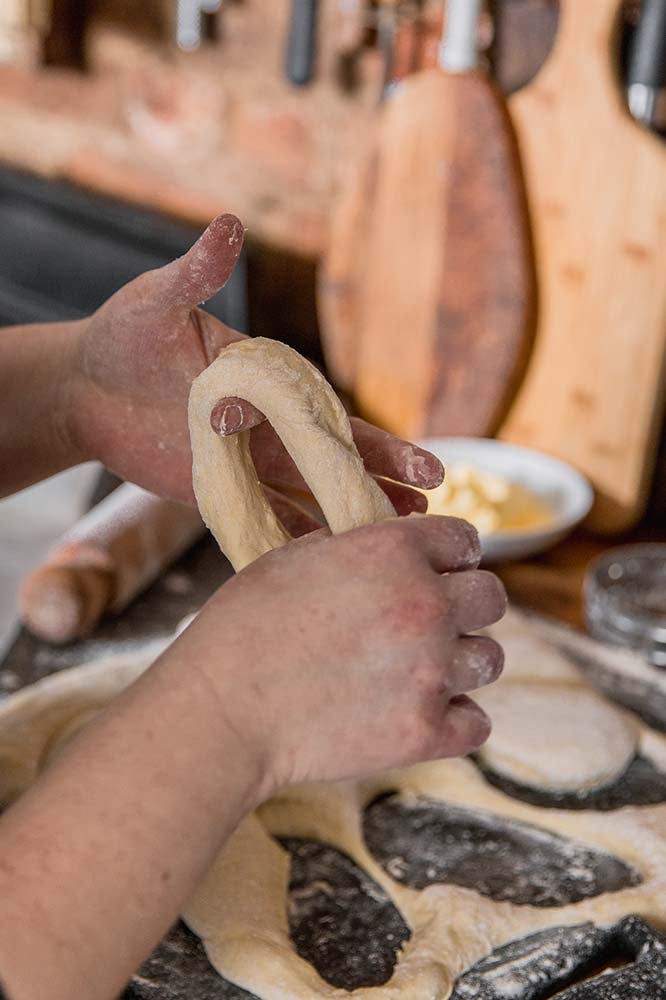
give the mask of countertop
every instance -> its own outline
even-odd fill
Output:
[[[666,528],[645,524],[622,538],[603,538],[589,534],[581,529],[550,551],[533,559],[494,567],[506,585],[510,598],[520,605],[561,620],[580,629],[584,629],[582,593],[585,572],[590,562],[612,547],[639,542],[666,542]]]

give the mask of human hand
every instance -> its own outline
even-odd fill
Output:
[[[230,720],[244,747],[265,776],[264,795],[290,782],[351,778],[427,759],[466,754],[483,743],[491,730],[487,717],[465,694],[497,678],[503,663],[502,650],[491,638],[467,635],[500,619],[507,603],[502,585],[492,574],[476,570],[480,556],[478,537],[472,526],[458,519],[432,516],[390,520],[332,537],[319,532],[261,557],[221,588],[171,650],[205,677],[206,685],[216,692],[224,711],[222,725]]]
[[[81,459],[96,458],[120,476],[166,497],[193,503],[187,405],[191,382],[229,344],[243,337],[197,307],[226,283],[239,257],[243,240],[243,226],[233,215],[218,216],[186,255],[162,268],[141,275],[112,296],[95,314],[78,326],[71,376],[68,380],[70,431]],[[431,488],[439,484],[444,473],[436,457],[360,421],[353,420],[355,439],[369,471],[379,477],[399,514],[425,510],[426,498],[408,486]],[[305,486],[270,427],[265,423],[253,432],[252,450],[260,479],[274,488],[269,493],[279,515],[293,535],[320,526],[283,496]],[[257,416],[245,411],[243,419],[257,423]],[[227,430],[243,429],[240,424]]]

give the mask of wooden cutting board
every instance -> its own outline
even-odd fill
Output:
[[[484,73],[473,69],[452,73],[435,67],[410,76],[386,102],[376,136],[346,185],[332,220],[330,241],[319,278],[319,304],[325,350],[334,381],[353,395],[356,406],[365,417],[395,433],[413,437],[426,434],[488,434],[497,428],[522,374],[532,341],[532,262],[521,178],[512,131],[502,99]]]
[[[553,54],[533,81],[510,100],[525,174],[532,223],[539,292],[539,313],[536,344],[525,381],[500,433],[504,439],[542,449],[571,462],[591,478],[599,495],[589,523],[596,531],[619,533],[634,524],[644,509],[663,409],[666,353],[666,147],[630,118],[616,73],[620,0],[561,0],[560,25]]]

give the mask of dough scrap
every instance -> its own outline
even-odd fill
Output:
[[[477,699],[492,718],[493,729],[489,740],[479,752],[479,759],[495,772],[524,785],[555,792],[581,792],[599,788],[616,780],[626,769],[638,750],[640,731],[638,722],[593,691],[581,689],[579,684],[527,682],[516,684],[506,682],[478,693]]]
[[[470,760],[447,760],[427,763],[360,782],[302,786],[285,790],[246,819],[221,852],[183,916],[202,940],[212,964],[226,978],[265,1000],[446,1000],[458,976],[493,949],[540,929],[589,921],[607,925],[632,912],[666,927],[666,805],[631,807],[608,813],[543,809],[515,799],[488,784]],[[324,380],[310,365],[283,345],[257,340],[231,346],[194,384],[190,405],[195,481],[204,517],[236,568],[289,539],[262,497],[249,454],[247,434],[223,440],[210,428],[210,409],[225,394],[249,398],[277,427],[335,531],[392,515],[390,505],[359,460],[344,413]],[[398,791],[403,797],[426,796],[531,824],[615,854],[641,872],[642,884],[563,907],[543,908],[500,902],[452,884],[432,885],[419,892],[398,883],[368,854],[362,835],[362,809],[383,791]],[[296,953],[289,936],[287,918],[289,859],[272,835],[316,839],[341,849],[383,887],[413,932],[400,953],[391,979],[383,986],[347,991],[331,987]],[[30,783],[67,731],[133,681],[161,649],[127,660],[123,658],[64,671],[8,698],[0,707],[0,787],[17,794]],[[538,625],[514,611],[489,633],[506,642],[507,670],[492,690],[510,708],[512,696],[524,686],[541,719],[548,718],[551,689],[559,685],[584,700],[597,697],[569,658],[544,641]],[[654,759],[666,760],[666,738],[636,723]],[[541,759],[539,768],[553,776],[558,761]],[[243,516],[244,500],[237,490],[248,491],[248,516]],[[533,746],[526,746],[524,766],[530,766]],[[640,658],[636,656],[630,669],[640,672]],[[580,728],[570,738],[579,740]]]
[[[107,657],[53,674],[15,693],[0,703],[0,809],[9,804],[25,790],[69,739],[93,716],[129,685],[152,663],[171,641],[165,638],[145,645],[139,650]]]

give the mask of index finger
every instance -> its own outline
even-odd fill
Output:
[[[412,443],[401,439],[356,417],[350,418],[355,441],[367,469],[372,474],[395,480],[422,489],[432,489],[440,485],[444,478],[444,469],[441,462],[434,455]]]

